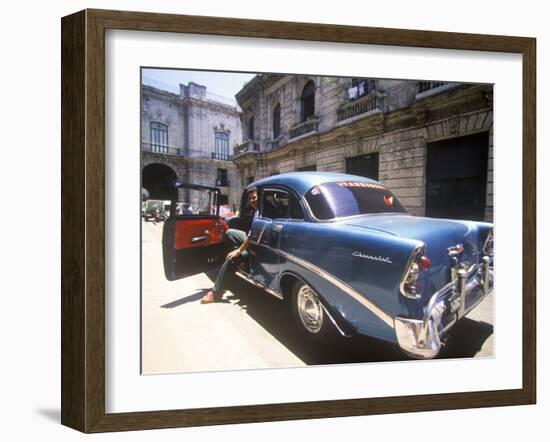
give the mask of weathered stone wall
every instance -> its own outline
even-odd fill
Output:
[[[216,187],[217,169],[227,169],[229,187],[221,188],[222,194],[227,195],[230,204],[239,204],[242,186],[240,178],[237,172],[235,164],[231,161],[212,159],[212,155],[215,151],[215,132],[220,131],[228,135],[229,155],[233,155],[233,146],[242,142],[242,130],[239,112],[230,106],[207,99],[205,87],[190,82],[189,86],[180,85],[181,94],[177,95],[147,86],[142,87],[141,131],[142,135],[142,169],[152,163],[164,164],[172,169],[180,180],[191,183]],[[153,120],[168,125],[168,141],[170,150],[168,154],[149,152],[150,132],[150,124]],[[195,209],[200,206],[197,192],[189,193],[190,202]],[[178,151],[182,155],[175,155]]]
[[[337,123],[337,111],[342,104],[347,102],[347,91],[351,84],[351,79],[325,77],[304,77],[288,75],[283,77],[265,89],[260,88],[240,105],[255,113],[255,124],[264,138],[257,140],[262,143],[261,153],[252,155],[246,154],[237,158],[243,183],[248,175],[257,179],[277,173],[294,171],[302,167],[315,165],[318,171],[345,172],[346,159],[374,152],[379,152],[379,179],[389,187],[413,215],[425,215],[425,202],[427,143],[440,140],[456,138],[481,132],[489,132],[489,151],[485,219],[492,222],[493,210],[493,166],[492,95],[490,86],[461,86],[449,83],[440,89],[419,94],[417,82],[390,80],[376,80],[376,90],[385,96],[385,107],[377,113],[368,113]],[[318,130],[303,137],[288,140],[288,130],[300,120],[299,107],[302,88],[310,78],[316,83],[316,114],[320,119]],[[272,109],[277,101],[281,106],[281,138],[279,147],[271,148],[269,141],[272,137],[272,113],[260,113],[262,101],[267,101],[267,108]]]
[[[228,196],[228,201],[230,205],[234,204],[238,207],[242,187],[239,175],[235,166],[228,168],[229,161],[222,161],[212,160],[201,158],[185,158],[150,152],[142,152],[142,170],[147,166],[151,164],[162,164],[169,167],[175,172],[178,180],[190,183],[208,186],[215,186],[215,180],[218,168],[224,168],[228,170],[228,182],[229,186],[220,188],[222,194]],[[194,208],[199,208],[199,196],[197,192],[187,192],[184,201],[192,204]]]
[[[189,156],[206,156],[211,158],[211,154],[215,152],[215,134],[217,130],[226,133],[229,139],[229,154],[232,155],[234,145],[242,143],[242,129],[239,114],[236,110],[224,105],[213,103],[209,101],[190,100],[186,105],[188,110],[189,144]]]
[[[150,126],[150,122],[157,122],[162,123],[168,126],[168,143],[169,147],[180,148],[184,146],[184,128],[182,123],[183,119],[182,111],[179,99],[177,95],[158,90],[151,87],[142,88],[141,130],[141,137],[142,143],[150,143],[151,139]]]
[[[235,167],[227,168],[228,162],[224,161],[219,161],[197,158],[193,158],[188,160],[185,166],[187,181],[196,184],[211,186],[215,186],[215,180],[217,173],[217,168],[223,168],[228,170],[228,182],[229,186],[220,188],[222,195],[228,196],[228,201],[229,205],[234,205],[238,207],[240,200],[240,195],[241,189],[239,176]],[[201,207],[199,200],[199,194],[196,192],[189,192],[190,200],[194,208]]]

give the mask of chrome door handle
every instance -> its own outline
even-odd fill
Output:
[[[281,224],[274,224],[272,227],[272,231],[279,232],[281,232],[283,229],[283,225]]]

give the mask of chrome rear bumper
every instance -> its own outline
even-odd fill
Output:
[[[479,304],[493,289],[493,270],[490,256],[484,256],[481,263],[467,270],[461,269],[456,272],[456,278],[432,295],[424,311],[424,318],[420,320],[398,317],[394,318],[394,323],[397,340],[403,351],[413,357],[421,359],[427,359],[435,357],[439,352],[442,346],[441,341],[442,334]]]

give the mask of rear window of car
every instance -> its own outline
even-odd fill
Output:
[[[388,188],[377,183],[346,181],[332,182],[315,186],[306,193],[305,197],[314,215],[318,219],[323,220],[365,214],[392,213],[406,213],[406,210]]]

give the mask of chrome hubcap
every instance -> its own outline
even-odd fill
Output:
[[[323,323],[323,311],[322,306],[317,297],[310,287],[305,285],[299,289],[297,296],[297,302],[298,312],[301,322],[308,332],[315,334],[321,330]]]

